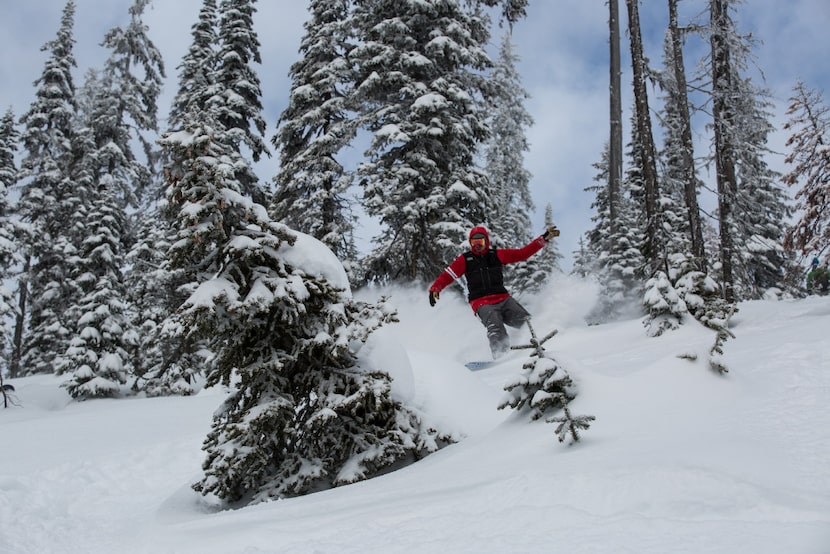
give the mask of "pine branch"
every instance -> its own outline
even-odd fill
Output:
[[[571,444],[580,440],[578,430],[587,430],[590,426],[590,422],[595,421],[595,416],[587,415],[573,417],[570,411],[567,398],[563,396],[560,400],[563,406],[564,416],[552,417],[545,420],[549,423],[553,423],[558,422],[559,424],[556,428],[556,433],[560,443],[564,442],[569,433],[572,439]]]

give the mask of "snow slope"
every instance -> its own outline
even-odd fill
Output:
[[[360,355],[395,366],[396,393],[421,408],[429,420],[466,438],[411,466],[379,478],[312,495],[216,513],[190,487],[200,476],[201,445],[224,392],[210,388],[191,398],[142,398],[71,402],[53,375],[13,380],[20,405],[0,412],[0,554],[103,553],[486,553],[490,552],[830,554],[830,297],[744,303],[733,320],[736,338],[727,342],[724,359],[731,373],[719,377],[707,367],[706,354],[714,335],[693,322],[659,338],[647,338],[640,320],[588,327],[581,320],[593,300],[591,285],[567,280],[552,287],[542,302],[526,301],[540,335],[555,327],[561,332],[545,346],[572,376],[580,394],[571,405],[574,413],[598,418],[579,443],[569,446],[558,443],[553,425],[497,409],[504,383],[520,368],[524,354],[514,353],[492,368],[470,373],[462,364],[487,352],[483,329],[460,298],[447,293],[432,310],[422,289],[394,289],[361,294],[388,294],[399,310],[401,323],[385,328]],[[526,331],[513,332],[514,343],[527,340]],[[677,356],[698,355],[694,362]]]

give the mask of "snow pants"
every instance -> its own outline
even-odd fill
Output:
[[[488,304],[480,306],[476,314],[486,329],[491,351],[494,359],[499,358],[508,351],[510,346],[505,324],[515,328],[520,328],[531,315],[514,299],[510,297],[498,304]]]

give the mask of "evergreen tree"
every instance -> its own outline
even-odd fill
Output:
[[[73,32],[75,3],[71,0],[65,4],[57,37],[42,48],[50,53],[42,74],[35,82],[36,89],[35,99],[28,110],[21,118],[23,129],[21,137],[25,152],[21,165],[22,188],[18,211],[22,220],[30,226],[25,248],[27,274],[21,277],[27,283],[29,321],[21,358],[21,366],[26,374],[57,372],[56,356],[66,350],[69,333],[64,316],[70,297],[67,255],[72,249],[66,224],[76,209],[70,176],[73,159],[72,144],[72,124],[76,106],[74,85],[71,71],[76,64],[73,52],[74,41]]]
[[[199,493],[214,495],[229,504],[242,504],[301,494],[370,477],[395,462],[438,447],[437,432],[422,427],[416,413],[391,398],[389,375],[359,367],[352,345],[364,341],[373,330],[395,316],[382,305],[372,306],[355,301],[349,294],[347,278],[333,255],[307,235],[298,236],[269,219],[265,209],[242,194],[242,184],[235,180],[237,165],[245,163],[220,135],[226,130],[209,111],[194,115],[182,132],[170,134],[162,142],[170,150],[167,171],[169,203],[178,210],[178,240],[170,249],[176,266],[199,267],[204,278],[179,312],[177,320],[187,333],[208,340],[214,355],[206,384],[231,386],[231,393],[214,416],[213,426],[205,442],[204,478],[193,486]],[[311,267],[315,259],[328,269]]]
[[[637,0],[626,0],[628,14],[635,103],[634,120],[636,131],[635,137],[639,154],[639,168],[642,178],[645,215],[645,232],[646,242],[642,251],[648,266],[647,276],[652,277],[664,266],[665,244],[659,200],[660,193],[656,165],[656,156],[646,84],[647,72],[647,61],[644,54],[640,23],[638,4]]]
[[[217,9],[216,0],[203,0],[197,21],[191,28],[191,44],[178,67],[178,89],[173,101],[168,120],[168,129],[174,130],[180,128],[189,112],[194,109],[201,109],[206,106],[211,96],[215,78],[215,72],[218,63],[215,50],[219,40],[217,34]]]
[[[787,289],[786,278],[791,271],[792,262],[783,249],[784,230],[781,222],[789,218],[791,211],[783,192],[776,184],[778,175],[768,167],[764,157],[769,153],[766,139],[772,130],[769,95],[746,76],[751,59],[752,38],[739,33],[730,12],[734,3],[726,0],[710,0],[711,73],[715,144],[715,163],[718,181],[718,214],[720,223],[722,282],[726,301],[761,297],[767,289]]]
[[[152,165],[158,160],[158,154],[152,140],[143,136],[142,132],[149,131],[154,133],[158,131],[157,104],[165,74],[164,66],[161,54],[147,35],[147,28],[142,19],[143,12],[151,0],[135,0],[129,9],[130,23],[126,28],[115,27],[105,35],[102,45],[111,51],[102,71],[101,86],[93,119],[96,143],[101,150],[99,155],[102,171],[108,175],[106,185],[115,198],[119,198],[122,207],[138,205],[137,195],[143,194],[150,185],[153,172]],[[142,146],[146,161],[142,162],[134,155],[132,144],[134,140]]]
[[[794,167],[782,179],[789,187],[798,186],[795,196],[798,219],[786,232],[785,245],[791,249],[797,249],[804,255],[825,253],[825,259],[830,258],[827,248],[830,243],[830,114],[830,109],[820,93],[798,82],[790,99],[787,114],[789,118],[784,128],[792,132],[785,145],[790,149],[784,161]]]
[[[174,267],[168,251],[176,240],[175,222],[178,215],[177,209],[169,205],[161,187],[152,187],[147,207],[135,219],[136,241],[127,255],[129,269],[125,276],[131,307],[131,325],[138,333],[137,344],[131,351],[135,379],[131,387],[150,396],[176,394],[189,395],[196,391],[203,376],[206,360],[211,355],[203,343],[187,337],[173,315],[194,290],[200,277],[198,268],[186,266]],[[178,87],[168,119],[168,130],[180,131],[193,114],[207,108],[214,93],[217,67],[218,24],[216,0],[203,0],[197,21],[191,28],[191,45],[178,67]]]
[[[504,33],[499,53],[491,78],[493,91],[487,99],[487,111],[491,133],[485,148],[485,172],[490,180],[491,200],[488,211],[489,229],[494,240],[506,245],[524,246],[531,238],[531,226],[530,215],[535,209],[529,188],[530,174],[524,167],[524,153],[529,150],[525,129],[533,124],[533,119],[524,107],[524,102],[530,95],[521,87],[521,78],[515,66],[519,59],[509,33]]]
[[[81,399],[117,396],[130,370],[127,351],[128,343],[125,299],[126,294],[120,269],[124,215],[105,179],[101,179],[97,187],[91,187],[91,201],[85,211],[86,236],[78,248],[70,278],[74,280],[79,291],[77,301],[69,307],[67,317],[72,333],[62,366],[62,371],[71,374],[65,385],[72,398]]]
[[[174,269],[167,253],[175,239],[175,234],[165,202],[159,202],[158,206],[148,209],[138,222],[137,233],[139,239],[126,256],[130,269],[125,276],[131,310],[131,327],[137,335],[135,347],[131,348],[133,374],[135,378],[132,388],[149,396],[188,395],[195,393],[203,379],[204,370],[211,353],[202,342],[191,340],[176,322],[175,312],[192,293],[196,285],[188,277],[184,268]]]
[[[280,152],[281,168],[276,178],[276,194],[270,211],[275,219],[322,241],[342,260],[355,260],[357,256],[353,238],[354,220],[346,193],[353,177],[338,160],[338,154],[355,137],[356,123],[348,106],[352,75],[348,59],[349,43],[349,2],[345,0],[311,0],[309,7],[311,16],[304,26],[306,31],[300,46],[302,58],[291,67],[292,87],[289,105],[280,116],[278,132],[271,141]]]
[[[785,194],[779,183],[780,175],[768,166],[766,158],[770,151],[766,141],[775,128],[770,122],[772,105],[767,92],[754,87],[750,79],[742,79],[736,76],[740,93],[736,103],[736,129],[738,193],[736,199],[736,212],[741,215],[735,219],[736,235],[744,246],[737,254],[736,263],[736,296],[740,299],[761,299],[767,291],[793,291],[786,279],[794,272],[792,259],[783,246],[785,228],[782,222],[790,220],[792,212]]]
[[[219,7],[219,27],[218,32],[219,46],[216,56],[217,63],[214,80],[213,95],[209,101],[225,131],[222,136],[234,150],[242,154],[244,146],[256,163],[264,154],[270,157],[264,138],[266,125],[262,115],[261,90],[260,81],[251,64],[261,62],[259,50],[260,44],[253,26],[256,0],[221,0]],[[243,185],[243,192],[259,203],[266,203],[266,192],[248,163],[238,166],[236,179]]]
[[[133,140],[144,144],[145,155],[151,164],[156,155],[139,131],[156,129],[156,102],[164,72],[161,56],[147,37],[141,15],[149,0],[136,0],[130,9],[131,23],[126,29],[114,28],[105,35],[103,45],[112,51],[100,75],[91,73],[80,96],[82,100],[75,140],[77,144],[73,180],[83,205],[74,213],[72,270],[69,275],[78,291],[67,313],[72,334],[63,367],[72,374],[66,388],[77,399],[117,395],[130,369],[128,349],[137,342],[137,335],[130,330],[125,288],[121,268],[127,235],[125,206],[137,203],[136,191],[144,191],[150,183],[150,168],[135,157],[131,144]],[[133,75],[136,68],[144,69],[141,75]]]
[[[19,320],[20,311],[15,301],[13,290],[2,284],[15,275],[22,260],[18,241],[22,234],[22,229],[11,212],[9,204],[8,193],[17,182],[18,172],[15,162],[15,157],[18,147],[19,133],[15,127],[13,112],[10,108],[0,120],[0,352],[11,377],[17,377],[18,368],[15,353],[15,342],[12,335],[11,323]],[[0,367],[0,374],[5,370]]]
[[[730,303],[735,300],[735,285],[734,266],[736,237],[734,236],[735,206],[737,190],[736,157],[734,135],[730,131],[735,127],[735,112],[730,100],[735,93],[731,60],[735,34],[733,22],[728,13],[730,2],[726,0],[709,0],[710,14],[711,74],[713,110],[714,148],[718,203],[718,215],[719,219],[721,280],[723,299]]]
[[[365,263],[369,280],[432,280],[466,242],[466,234],[474,224],[486,221],[486,180],[473,163],[477,144],[487,137],[480,101],[485,84],[481,71],[491,64],[483,48],[489,36],[485,18],[462,3],[434,0],[389,2],[382,0],[356,0],[354,17],[359,45],[350,53],[357,70],[356,98],[362,109],[362,121],[372,136],[366,160],[359,169],[366,213],[378,219],[382,229]]]
[[[701,217],[698,200],[698,194],[700,183],[696,176],[687,83],[683,53],[683,35],[678,22],[677,6],[678,0],[669,0],[669,29],[665,51],[666,67],[664,85],[667,91],[667,97],[665,105],[666,117],[664,121],[667,135],[668,167],[665,176],[681,185],[686,208],[686,216],[691,252],[695,259],[699,260],[698,265],[703,266],[705,255]]]
[[[645,281],[646,262],[643,254],[646,242],[645,234],[646,220],[644,204],[641,145],[636,124],[631,126],[632,138],[628,146],[628,156],[631,161],[623,177],[617,201],[615,225],[610,224],[611,210],[607,184],[608,150],[604,154],[603,160],[595,165],[599,172],[594,180],[600,184],[595,187],[597,197],[593,205],[597,212],[593,219],[596,223],[593,229],[587,233],[589,251],[594,255],[593,266],[594,275],[601,287],[600,299],[589,317],[592,322],[605,322],[628,316],[633,312],[641,313],[642,288]]]

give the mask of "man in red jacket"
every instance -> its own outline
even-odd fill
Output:
[[[501,249],[491,248],[488,231],[483,227],[479,226],[472,229],[469,234],[470,251],[460,255],[443,271],[429,288],[430,305],[434,306],[444,288],[462,276],[466,276],[469,302],[475,314],[485,326],[492,354],[494,359],[501,357],[510,347],[505,325],[518,328],[531,316],[516,300],[511,297],[504,285],[503,274],[503,265],[526,260],[544,247],[546,243],[559,235],[559,230],[554,226],[548,227],[544,234],[519,249]]]

